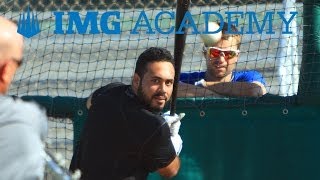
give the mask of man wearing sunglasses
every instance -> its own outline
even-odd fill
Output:
[[[193,84],[197,86],[203,87],[216,93],[225,96],[232,96],[237,97],[241,96],[250,97],[258,97],[264,95],[266,92],[265,84],[265,80],[259,72],[252,70],[239,71],[235,71],[237,61],[241,52],[239,50],[241,41],[241,37],[236,27],[231,24],[231,29],[228,30],[228,24],[224,22],[222,29],[222,36],[220,40],[216,43],[212,43],[204,44],[203,50],[203,54],[206,59],[207,71],[203,72],[181,73],[180,81],[184,83]]]
[[[43,179],[44,175],[45,160],[44,157],[45,152],[43,143],[45,139],[47,130],[47,121],[45,112],[41,111],[35,103],[27,103],[18,99],[14,100],[11,96],[5,96],[8,90],[17,68],[21,65],[23,53],[23,37],[17,33],[17,26],[12,22],[0,16],[0,168],[0,179],[20,180],[27,179]]]

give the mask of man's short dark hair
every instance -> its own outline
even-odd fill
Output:
[[[138,58],[137,63],[136,61],[135,73],[137,73],[142,79],[143,75],[147,72],[147,67],[148,63],[159,62],[167,62],[171,63],[174,67],[174,62],[173,57],[170,52],[167,49],[158,47],[151,47],[143,52]]]

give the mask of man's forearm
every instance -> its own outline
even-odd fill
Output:
[[[158,170],[158,173],[162,176],[166,178],[171,178],[177,175],[178,172],[180,168],[180,160],[178,156],[176,156],[174,160],[167,166]]]
[[[178,97],[221,97],[221,95],[214,92],[209,89],[208,89],[201,87],[200,87],[190,84],[183,83],[179,83],[178,93]]]
[[[206,82],[205,84],[205,88],[206,88],[217,93],[225,96],[246,97],[258,97],[264,95],[266,92],[265,87],[260,83],[261,84],[254,82],[255,83],[241,82]]]

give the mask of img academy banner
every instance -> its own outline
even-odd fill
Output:
[[[190,11],[186,13],[179,27],[170,26],[170,28],[162,29],[158,20],[165,18],[175,20],[175,12],[171,11],[159,11],[155,16],[154,20],[152,22],[145,11],[140,11],[137,20],[131,19],[134,25],[129,34],[140,34],[138,33],[152,34],[160,33],[161,34],[170,34],[174,33],[179,34],[184,34],[183,28],[187,28],[191,34],[213,34],[221,31],[222,27],[214,31],[208,31],[208,24],[211,18],[215,18],[221,24],[223,24],[225,18],[229,25],[230,29],[232,25],[236,26],[239,30],[238,34],[275,34],[275,30],[273,27],[273,21],[275,18],[280,19],[284,25],[284,28],[280,30],[282,34],[291,34],[290,25],[298,12],[294,11],[287,14],[283,11],[269,11],[265,12],[262,21],[259,23],[256,12],[250,11],[246,12],[240,11],[229,11],[222,14],[212,11],[202,12],[201,15],[205,25],[205,27],[202,31],[198,29]],[[98,34],[102,33],[107,34],[120,34],[122,26],[120,19],[121,19],[121,11],[107,11],[102,13],[102,14],[97,11],[88,11],[84,16],[76,11],[62,12],[64,11],[55,11],[53,14],[55,22],[54,34]],[[22,15],[20,15],[19,26],[20,28],[18,32],[28,38],[40,32],[40,30],[37,25],[37,18],[28,8],[28,11]],[[239,22],[244,20],[247,22],[246,27],[241,26]],[[62,23],[67,20],[66,24]],[[226,33],[232,33],[231,31]]]

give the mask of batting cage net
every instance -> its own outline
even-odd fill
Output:
[[[57,0],[53,1],[45,0],[2,0],[0,4],[0,14],[17,22],[21,32],[25,37],[25,48],[23,64],[16,74],[10,90],[10,95],[22,97],[28,100],[36,100],[46,108],[50,117],[47,148],[54,152],[61,152],[66,159],[65,167],[69,166],[74,144],[73,139],[78,139],[81,130],[72,130],[77,126],[82,126],[82,122],[75,121],[85,119],[86,114],[85,103],[87,97],[95,90],[111,82],[123,82],[130,85],[137,58],[146,48],[154,46],[165,47],[173,53],[174,49],[174,33],[171,28],[175,26],[176,1],[170,0],[141,0],[137,1],[127,0],[114,1],[86,0]],[[188,20],[189,25],[182,65],[181,72],[197,72],[206,70],[206,61],[203,55],[203,43],[199,35],[206,23],[206,15],[210,12],[209,21],[232,21],[238,24],[238,29],[243,31],[241,43],[239,60],[236,64],[236,71],[249,70],[256,70],[262,74],[266,82],[265,86],[269,95],[290,96],[297,94],[302,56],[303,18],[303,6],[302,1],[295,1],[219,0],[214,1],[206,0],[192,0],[189,8],[190,16]],[[208,103],[222,105],[226,108],[237,106],[243,109],[246,101],[242,99],[231,101],[222,101],[213,97],[184,97],[200,100],[211,99],[205,103],[191,103],[195,109],[206,110]],[[265,102],[267,104],[283,104],[288,103],[286,99],[282,101]],[[241,111],[244,116],[246,111]],[[199,32],[195,34],[196,28]]]
[[[175,24],[174,14],[176,6],[175,1],[111,1],[2,1],[0,5],[1,14],[18,22],[21,15],[29,16],[36,15],[40,28],[40,32],[30,38],[26,38],[25,53],[25,63],[16,76],[14,83],[11,89],[11,93],[17,95],[40,95],[86,97],[95,89],[113,81],[119,81],[130,83],[137,56],[148,47],[155,46],[165,47],[173,52],[174,40],[174,34],[171,29]],[[297,81],[299,74],[299,65],[301,61],[302,39],[302,3],[291,3],[286,7],[279,1],[196,1],[191,3],[189,10],[198,32],[195,32],[194,26],[190,26],[187,38],[183,61],[182,72],[203,71],[206,67],[202,51],[203,44],[199,34],[204,31],[206,14],[209,16],[209,21],[218,21],[220,17],[227,23],[229,19],[238,23],[237,28],[244,33],[240,46],[241,53],[236,69],[241,70],[253,69],[259,71],[265,78],[267,91],[272,94],[278,94],[291,95],[297,92]],[[289,66],[288,61],[285,65],[283,59],[289,59],[295,68],[290,69],[293,73],[287,72],[286,76],[295,76],[291,83],[284,85],[293,87],[292,93],[281,92],[281,80],[285,79],[279,70],[282,65]],[[100,24],[106,18],[110,31],[102,30],[106,24]],[[84,23],[78,26],[76,22],[78,16]],[[287,18],[287,26],[283,21],[282,17]],[[289,16],[280,15],[286,11]],[[109,12],[107,19],[104,12]],[[208,15],[208,12],[217,14]],[[84,22],[87,17],[88,23]]]

